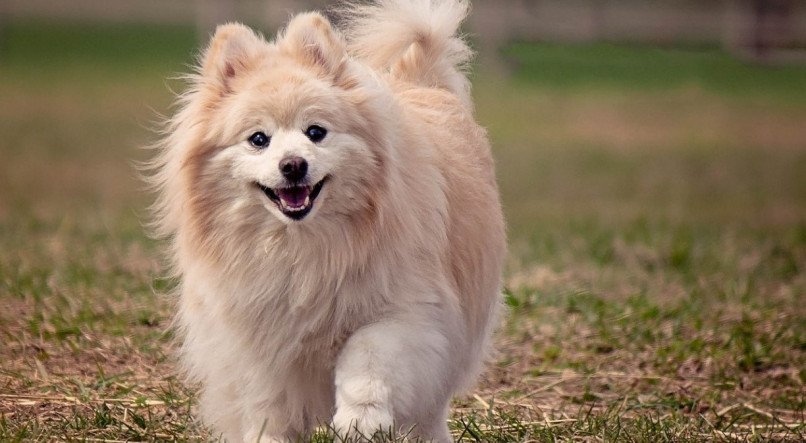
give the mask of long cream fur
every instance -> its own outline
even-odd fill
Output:
[[[204,420],[229,441],[288,441],[303,437],[320,424],[332,424],[342,435],[413,428],[413,435],[440,442],[451,441],[446,423],[451,395],[469,386],[479,372],[499,310],[501,266],[505,252],[505,235],[491,155],[485,131],[474,122],[468,82],[462,71],[472,52],[455,33],[468,10],[464,0],[380,0],[371,4],[349,4],[341,10],[344,35],[319,13],[300,14],[271,43],[238,23],[220,26],[204,54],[159,145],[149,180],[158,193],[154,221],[155,232],[169,239],[173,268],[181,280],[176,325],[182,341],[181,358],[191,380],[201,381],[200,408]],[[289,155],[307,160],[307,183],[324,183],[310,213],[301,220],[288,218],[260,187],[275,189],[286,185],[277,164]],[[257,148],[246,140],[257,130],[271,136],[269,147]],[[309,140],[303,132],[313,124],[328,130],[321,142]]]

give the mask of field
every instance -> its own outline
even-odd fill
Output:
[[[806,427],[806,67],[750,67],[711,47],[666,49],[603,45],[514,44],[503,52],[507,65],[479,71],[474,80],[478,115],[492,136],[509,228],[510,247],[505,298],[511,311],[496,337],[498,352],[476,391],[456,400],[451,426],[458,441],[507,442],[573,440],[640,441],[803,441]],[[160,114],[170,113],[171,90],[182,90],[181,82],[167,79],[190,64],[196,40],[191,29],[135,26],[79,26],[27,23],[6,25],[0,37],[0,285],[0,440],[203,440],[216,438],[193,420],[194,387],[183,385],[172,355],[170,279],[165,279],[159,242],[149,239],[142,228],[150,199],[131,166],[149,155],[139,147],[156,139],[150,129]],[[331,441],[323,432],[314,441]]]

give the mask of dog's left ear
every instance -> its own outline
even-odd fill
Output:
[[[284,50],[294,55],[313,67],[319,68],[323,73],[337,78],[344,68],[347,60],[346,46],[342,37],[332,26],[330,22],[322,15],[316,12],[310,12],[297,15],[289,23],[279,45]]]

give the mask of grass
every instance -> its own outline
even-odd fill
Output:
[[[801,441],[806,433],[806,172],[806,68],[745,66],[715,49],[658,49],[604,45],[517,44],[504,51],[513,73],[507,80],[481,72],[475,79],[478,114],[493,138],[510,234],[506,300],[511,312],[496,338],[498,354],[475,391],[456,400],[450,426],[457,440],[493,442],[577,440],[640,441]],[[154,138],[147,129],[157,112],[169,113],[170,89],[182,86],[166,79],[192,60],[196,40],[190,30],[164,27],[51,25],[40,23],[10,23],[0,38],[0,154],[0,394],[0,440],[208,440],[216,437],[193,420],[194,386],[183,385],[174,365],[170,324],[172,301],[163,295],[173,282],[164,279],[159,244],[145,237],[141,225],[149,199],[132,173],[131,162],[146,157],[138,148]],[[334,441],[325,430],[311,441]]]
[[[618,88],[629,85],[631,90],[656,90],[691,86],[722,94],[771,97],[781,100],[804,101],[806,93],[802,88],[806,74],[801,66],[781,66],[773,67],[743,63],[721,49],[714,47],[692,47],[664,48],[637,45],[589,44],[576,46],[571,52],[564,44],[548,44],[536,45],[518,42],[503,52],[518,68],[515,78],[521,83],[542,85],[546,87],[570,89],[600,85]]]

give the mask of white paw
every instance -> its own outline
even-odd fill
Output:
[[[373,435],[379,432],[387,434],[393,431],[394,420],[391,408],[382,405],[374,404],[341,406],[336,412],[333,418],[333,426],[339,437],[348,439],[349,440],[354,438],[359,439],[364,438],[371,439]]]

